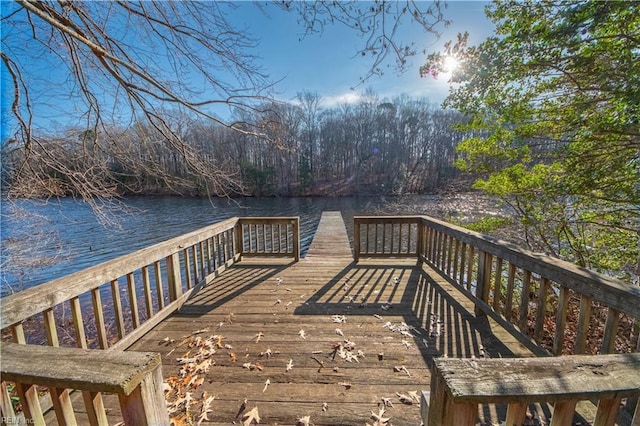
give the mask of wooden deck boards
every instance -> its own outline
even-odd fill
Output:
[[[351,260],[353,258],[349,240],[340,211],[324,211],[322,215],[317,229],[305,259],[313,261],[340,258]]]
[[[396,425],[420,425],[419,402],[403,403],[398,395],[429,389],[431,360],[437,356],[464,357],[527,355],[527,351],[507,333],[484,318],[476,318],[470,301],[433,269],[414,260],[390,259],[353,263],[344,224],[339,213],[324,214],[306,259],[296,263],[280,259],[243,259],[192,297],[182,308],[157,326],[129,349],[161,353],[165,380],[179,377],[181,366],[177,358],[192,356],[199,347],[188,347],[195,339],[216,336],[217,348],[209,371],[198,376],[206,378],[197,389],[189,388],[195,401],[189,408],[189,418],[197,420],[205,394],[215,396],[206,424],[242,424],[243,414],[257,406],[263,424],[294,425],[307,415],[314,425],[365,425],[384,406],[383,397],[394,405],[386,407],[386,415]],[[340,346],[354,345],[350,352],[359,359],[348,361],[340,358]],[[107,399],[107,407],[118,403]]]
[[[308,415],[315,425],[362,425],[371,421],[372,410],[377,413],[385,397],[394,404],[385,411],[395,425],[420,425],[419,403],[403,404],[398,395],[428,389],[430,382],[429,366],[433,357],[445,355],[459,357],[482,356],[485,352],[492,356],[513,356],[514,342],[503,343],[485,319],[474,317],[472,303],[430,268],[405,260],[376,261],[356,265],[347,259],[326,257],[321,267],[312,261],[285,264],[274,261],[246,259],[226,272],[185,304],[180,313],[170,316],[130,349],[162,353],[164,377],[178,376],[180,367],[177,360],[190,350],[184,343],[194,331],[207,329],[198,336],[221,335],[221,347],[214,356],[215,364],[205,376],[207,380],[192,394],[200,401],[204,392],[215,397],[209,417],[214,424],[240,423],[243,413],[257,406],[262,418],[261,424],[296,424],[298,419]],[[354,355],[361,351],[358,361],[344,361],[334,353],[334,345],[346,341],[355,342]],[[413,328],[406,336],[396,329],[404,323]],[[252,370],[242,367],[246,362],[261,367]],[[192,413],[197,417],[199,405],[194,403]],[[436,319],[442,320],[438,334]],[[290,359],[294,367],[286,372]],[[167,338],[175,343],[164,345]],[[264,392],[267,379],[271,383]],[[334,322],[344,317],[346,322]],[[344,335],[337,335],[337,327]]]

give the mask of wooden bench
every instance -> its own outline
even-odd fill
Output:
[[[102,400],[102,393],[113,393],[118,395],[124,424],[145,426],[170,424],[164,397],[160,355],[156,353],[92,350],[19,344],[3,342],[1,348],[0,366],[2,385],[0,396],[0,406],[3,418],[16,423],[25,422],[41,425],[45,424],[44,414],[40,404],[37,386],[45,386],[49,388],[58,423],[66,425],[76,424],[74,409],[71,403],[70,390],[81,390],[87,414],[92,425],[108,425],[107,419]],[[25,419],[16,418],[6,387],[7,382],[14,383],[22,405]]]
[[[576,403],[585,400],[598,401],[594,426],[613,425],[617,417],[622,398],[636,398],[640,396],[640,353],[590,356],[582,355],[556,357],[505,359],[463,359],[441,358],[435,360],[432,370],[431,391],[423,393],[421,410],[424,426],[473,426],[477,424],[478,404],[507,404],[506,426],[521,426],[525,419],[527,407],[531,403],[554,403],[551,426],[570,426],[574,415]],[[632,426],[640,426],[640,409],[637,405]]]

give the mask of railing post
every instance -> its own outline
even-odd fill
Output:
[[[235,251],[234,255],[240,260],[242,256],[244,245],[243,227],[242,223],[239,219],[234,228],[235,240]]]
[[[180,266],[179,256],[178,252],[166,257],[166,268],[167,272],[168,284],[169,297],[172,302],[176,300],[182,296],[182,284]]]
[[[361,224],[359,219],[355,218],[354,217],[353,246],[354,254],[353,252],[354,260],[355,264],[359,261],[360,253],[360,228]]]
[[[478,251],[478,270],[476,292],[476,298],[483,302],[488,303],[491,280],[491,272],[493,257],[491,254],[483,251]],[[475,311],[475,315],[484,315],[484,311],[476,304]]]
[[[161,390],[163,386],[163,378],[159,364],[156,368],[146,374],[139,385],[128,395],[119,395],[120,406],[125,424],[145,426],[164,425],[170,425],[168,413],[164,396]]]
[[[299,218],[290,221],[293,229],[293,253],[295,261],[298,262],[300,259],[300,243],[299,222]]]

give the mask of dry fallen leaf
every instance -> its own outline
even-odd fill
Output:
[[[203,397],[205,397],[204,401],[203,401],[200,413],[198,417],[197,426],[200,426],[202,422],[206,420],[209,421],[208,414],[209,413],[213,411],[210,407],[212,402],[215,398],[215,396],[207,396],[207,395],[206,391],[203,395]]]
[[[302,426],[309,426],[310,424],[310,416],[304,416],[304,417],[297,419],[297,425]]]
[[[293,362],[291,358],[286,366],[286,372],[291,371],[291,370],[293,367]]]
[[[267,389],[270,384],[271,383],[269,378],[265,381],[264,387],[262,392],[264,393]]]
[[[401,402],[404,404],[408,405],[412,405],[414,402],[413,398],[407,395],[399,393],[396,393],[396,394]]]
[[[243,422],[243,426],[248,426],[252,424],[255,420],[256,425],[260,423],[260,418],[257,406],[251,410],[246,413],[242,415]]]
[[[300,330],[298,334],[299,334],[299,335],[302,339],[306,340],[306,334],[304,330]]]
[[[387,426],[389,423],[390,418],[384,417],[386,411],[383,406],[382,408],[381,406],[378,413],[371,411],[372,414],[371,417],[374,421],[373,425],[371,426]]]

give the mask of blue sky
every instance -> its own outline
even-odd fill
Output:
[[[321,94],[325,108],[341,103],[357,101],[365,89],[371,88],[382,98],[390,98],[404,93],[414,97],[426,97],[438,105],[447,94],[448,87],[445,76],[435,80],[431,78],[419,78],[419,68],[425,59],[421,56],[414,57],[405,73],[399,75],[393,68],[389,68],[383,77],[373,76],[360,86],[360,77],[365,76],[371,64],[371,58],[363,58],[355,55],[364,42],[356,32],[338,25],[328,25],[322,34],[312,34],[303,38],[303,27],[297,22],[298,16],[273,7],[259,9],[249,2],[237,2],[237,10],[227,18],[235,25],[246,28],[260,44],[254,53],[261,58],[261,65],[273,80],[281,80],[276,87],[278,99],[293,100],[297,93],[306,90]],[[416,25],[406,25],[401,30],[403,38],[414,42],[428,51],[438,51],[447,40],[454,39],[457,33],[466,31],[470,32],[469,43],[476,44],[492,34],[494,26],[485,16],[483,10],[486,3],[478,1],[449,1],[444,12],[445,18],[453,22],[448,28],[441,26],[442,35],[438,40],[433,34],[426,34]],[[78,110],[68,92],[51,85],[31,90],[46,100],[46,106],[39,109],[34,121],[35,128],[55,128],[59,130],[67,125],[76,125],[80,122],[68,123],[64,112]],[[7,85],[6,69],[2,65],[2,141],[14,124],[10,114],[12,90]],[[68,77],[55,69],[43,69],[43,64],[33,63],[30,70],[36,74],[47,73],[52,81],[65,81]],[[5,14],[12,6],[4,0],[0,0]]]
[[[297,22],[295,14],[273,13],[267,18],[249,4],[241,4],[238,10],[239,22],[244,22],[261,44],[259,55],[263,58],[265,68],[274,79],[284,78],[279,87],[283,99],[293,99],[298,91],[306,90],[317,92],[323,97],[325,105],[356,99],[367,88],[371,88],[383,98],[405,93],[412,96],[426,97],[439,104],[447,94],[448,86],[445,79],[419,78],[419,68],[425,57],[416,56],[407,70],[399,76],[392,68],[387,71],[383,77],[374,76],[358,87],[360,77],[365,75],[371,63],[370,58],[354,57],[363,40],[353,31],[337,25],[327,27],[322,35],[309,35],[301,40],[302,28]],[[403,29],[406,33],[406,38],[426,47],[428,51],[438,51],[447,40],[455,39],[457,32],[469,31],[469,44],[477,44],[492,34],[495,25],[484,16],[484,6],[488,3],[477,1],[448,1],[444,17],[452,21],[448,29],[441,25],[442,35],[438,40],[434,35],[426,34],[415,25],[408,25]]]

